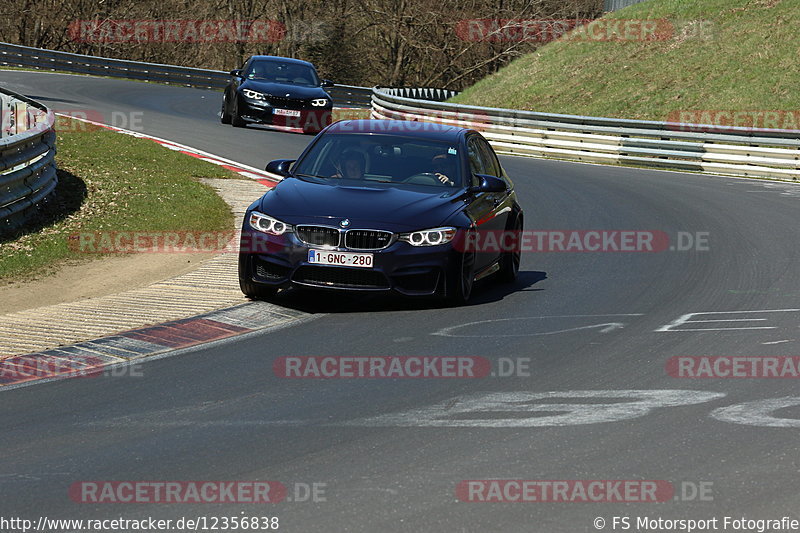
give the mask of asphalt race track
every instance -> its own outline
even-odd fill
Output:
[[[666,373],[667,360],[679,356],[797,356],[800,346],[800,285],[797,229],[800,189],[791,184],[507,157],[501,161],[514,179],[529,230],[648,230],[665,232],[677,248],[679,231],[708,241],[700,249],[647,252],[524,253],[518,284],[509,288],[481,282],[469,306],[453,309],[392,298],[344,297],[337,300],[306,293],[284,295],[282,304],[317,314],[316,318],[295,326],[199,348],[140,364],[141,375],[59,381],[0,393],[2,514],[30,518],[171,518],[207,516],[278,516],[282,532],[596,532],[595,519],[601,517],[610,531],[617,516],[685,519],[798,517],[800,394],[793,379],[680,379]],[[297,156],[312,137],[257,128],[235,129],[218,121],[221,93],[125,81],[53,74],[1,71],[0,83],[58,110],[88,110],[110,118],[112,112],[139,113],[144,132],[261,168],[271,159]],[[500,360],[529,361],[529,372],[476,379],[285,379],[274,376],[273,361],[280,356],[478,356],[490,359],[496,372]],[[271,504],[75,503],[67,492],[73,482],[105,480],[273,480],[288,487],[288,500]],[[461,480],[664,480],[676,491],[666,502],[465,502],[455,492]],[[304,490],[315,483],[321,492],[313,503]]]

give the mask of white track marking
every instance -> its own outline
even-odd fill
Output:
[[[492,337],[520,337],[550,335],[574,331],[599,328],[601,333],[606,333],[622,328],[627,324],[619,322],[609,322],[543,332],[539,332],[515,334],[496,334],[476,335],[462,334],[456,333],[456,330],[480,324],[486,324],[502,322],[525,320],[538,320],[568,318],[596,318],[619,317],[629,317],[644,316],[641,314],[610,314],[606,315],[564,315],[521,317],[483,320],[465,323],[440,329],[430,334],[432,335],[447,337],[475,338]]]
[[[351,426],[384,427],[485,427],[489,428],[556,427],[613,422],[638,418],[646,415],[656,408],[682,406],[702,403],[725,397],[725,393],[685,390],[607,390],[591,391],[580,390],[572,391],[535,393],[529,392],[502,392],[480,393],[461,396],[429,406],[401,412],[354,420],[345,424]],[[556,403],[552,400],[570,400],[575,399],[591,399],[630,400],[611,403]]]
[[[773,310],[728,311],[706,312],[697,312],[685,314],[668,324],[660,327],[655,330],[657,332],[674,332],[697,331],[715,331],[738,330],[758,330],[777,329],[777,326],[756,326],[734,327],[704,328],[687,328],[675,329],[685,324],[716,322],[767,321],[767,318],[721,319],[697,320],[689,320],[693,317],[703,315],[721,315],[753,313],[769,313],[792,312],[800,312],[800,309],[777,309]]]
[[[800,397],[796,396],[754,401],[716,409],[712,412],[710,416],[720,421],[753,426],[766,427],[800,428],[800,419],[790,418],[781,418],[774,416],[774,412],[781,409],[800,406]]]

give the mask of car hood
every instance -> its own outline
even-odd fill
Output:
[[[240,86],[245,88],[278,97],[285,98],[301,99],[326,98],[330,96],[320,87],[311,87],[292,84],[287,84],[253,80],[248,80]]]
[[[259,208],[262,212],[277,217],[290,224],[313,223],[338,226],[342,219],[349,219],[351,228],[383,229],[398,232],[429,228],[441,225],[455,212],[463,206],[462,202],[453,200],[457,191],[451,190],[434,191],[384,186],[362,186],[318,184],[295,178],[290,178],[281,182],[261,199]]]

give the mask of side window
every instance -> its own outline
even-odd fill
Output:
[[[478,180],[475,176],[475,174],[485,174],[486,170],[484,165],[484,161],[480,153],[480,148],[477,143],[477,139],[475,137],[471,137],[467,143],[467,152],[470,165],[471,177],[471,181],[472,185],[478,185]]]
[[[500,167],[496,157],[488,142],[483,139],[476,138],[480,148],[480,155],[484,162],[485,174],[491,175],[497,177],[501,177]]]

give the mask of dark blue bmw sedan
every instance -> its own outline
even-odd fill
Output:
[[[454,305],[468,301],[475,280],[495,273],[503,281],[515,280],[520,260],[519,249],[496,247],[489,250],[463,245],[479,232],[522,232],[524,215],[516,199],[513,185],[488,142],[477,131],[431,123],[382,120],[354,120],[334,123],[317,135],[297,160],[272,160],[266,169],[285,178],[248,208],[244,219],[239,258],[239,275],[241,290],[251,298],[267,298],[290,286],[353,291],[392,291],[409,296],[431,296],[444,298]]]

